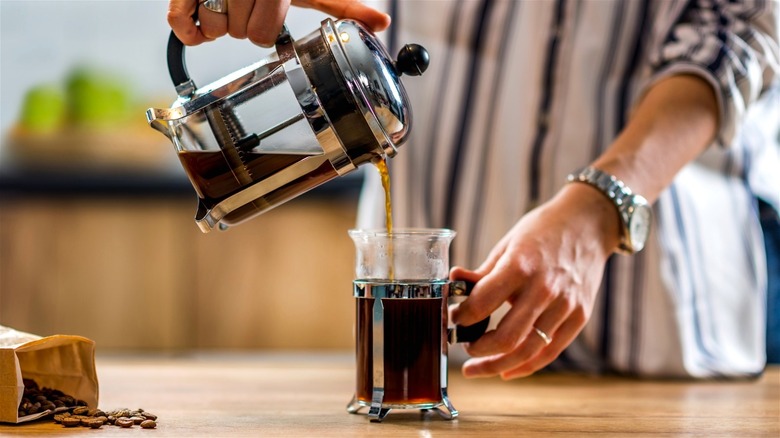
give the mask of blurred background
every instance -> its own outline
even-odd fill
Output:
[[[352,349],[353,301],[351,291],[354,252],[346,231],[354,224],[361,172],[337,179],[228,232],[201,233],[193,221],[197,197],[180,167],[169,139],[148,127],[144,111],[149,107],[168,108],[176,96],[167,71],[165,51],[170,30],[166,21],[167,1],[152,0],[48,1],[0,1],[0,324],[40,335],[77,334],[96,340],[98,351],[130,349],[177,350],[197,348]],[[225,39],[186,50],[188,71],[200,87],[264,57],[269,52],[246,41]],[[287,23],[294,38],[318,29],[323,14],[292,7]]]

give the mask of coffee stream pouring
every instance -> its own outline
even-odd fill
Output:
[[[324,19],[319,29],[294,42],[285,26],[277,39],[274,53],[254,64],[234,72],[202,88],[197,88],[187,72],[183,44],[172,32],[168,44],[168,66],[178,97],[170,108],[146,110],[149,124],[170,138],[199,199],[195,220],[201,231],[208,232],[218,226],[223,229],[241,223],[332,179],[350,172],[362,164],[394,155],[407,138],[411,125],[411,112],[407,95],[400,81],[401,74],[420,75],[427,69],[429,58],[425,48],[413,44],[404,46],[394,63],[377,37],[357,21]]]

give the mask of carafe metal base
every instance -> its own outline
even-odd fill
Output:
[[[441,417],[446,420],[452,420],[457,418],[458,412],[454,407],[449,399],[446,389],[442,388],[442,399],[439,403],[421,404],[411,404],[407,405],[403,404],[382,404],[382,391],[375,391],[372,398],[372,402],[369,403],[358,400],[355,394],[346,407],[348,413],[353,414],[358,414],[361,409],[365,407],[369,407],[368,416],[371,422],[382,422],[392,409],[418,409],[423,413],[434,411]]]

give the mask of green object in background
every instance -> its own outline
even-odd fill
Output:
[[[127,85],[122,81],[113,76],[88,67],[82,67],[73,71],[66,80],[66,88],[69,113],[70,120],[75,124],[90,128],[109,127],[125,122],[129,117],[131,102]]]
[[[25,95],[21,112],[20,122],[23,127],[30,132],[43,134],[53,132],[59,129],[65,122],[67,109],[66,104],[66,100],[64,92],[58,86],[46,84],[47,85],[39,85],[30,89]]]

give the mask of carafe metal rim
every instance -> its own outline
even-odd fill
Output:
[[[443,228],[397,228],[390,232],[389,232],[384,228],[378,228],[376,229],[352,229],[348,230],[348,234],[352,237],[363,237],[367,238],[374,237],[390,237],[394,238],[415,237],[423,236],[445,238],[452,238],[457,234],[454,230]]]
[[[417,280],[399,281],[391,281],[379,279],[357,279],[353,281],[353,293],[355,298],[405,299],[439,299],[453,295],[458,296],[463,294],[465,290],[465,282],[461,281],[452,281],[445,279]]]

